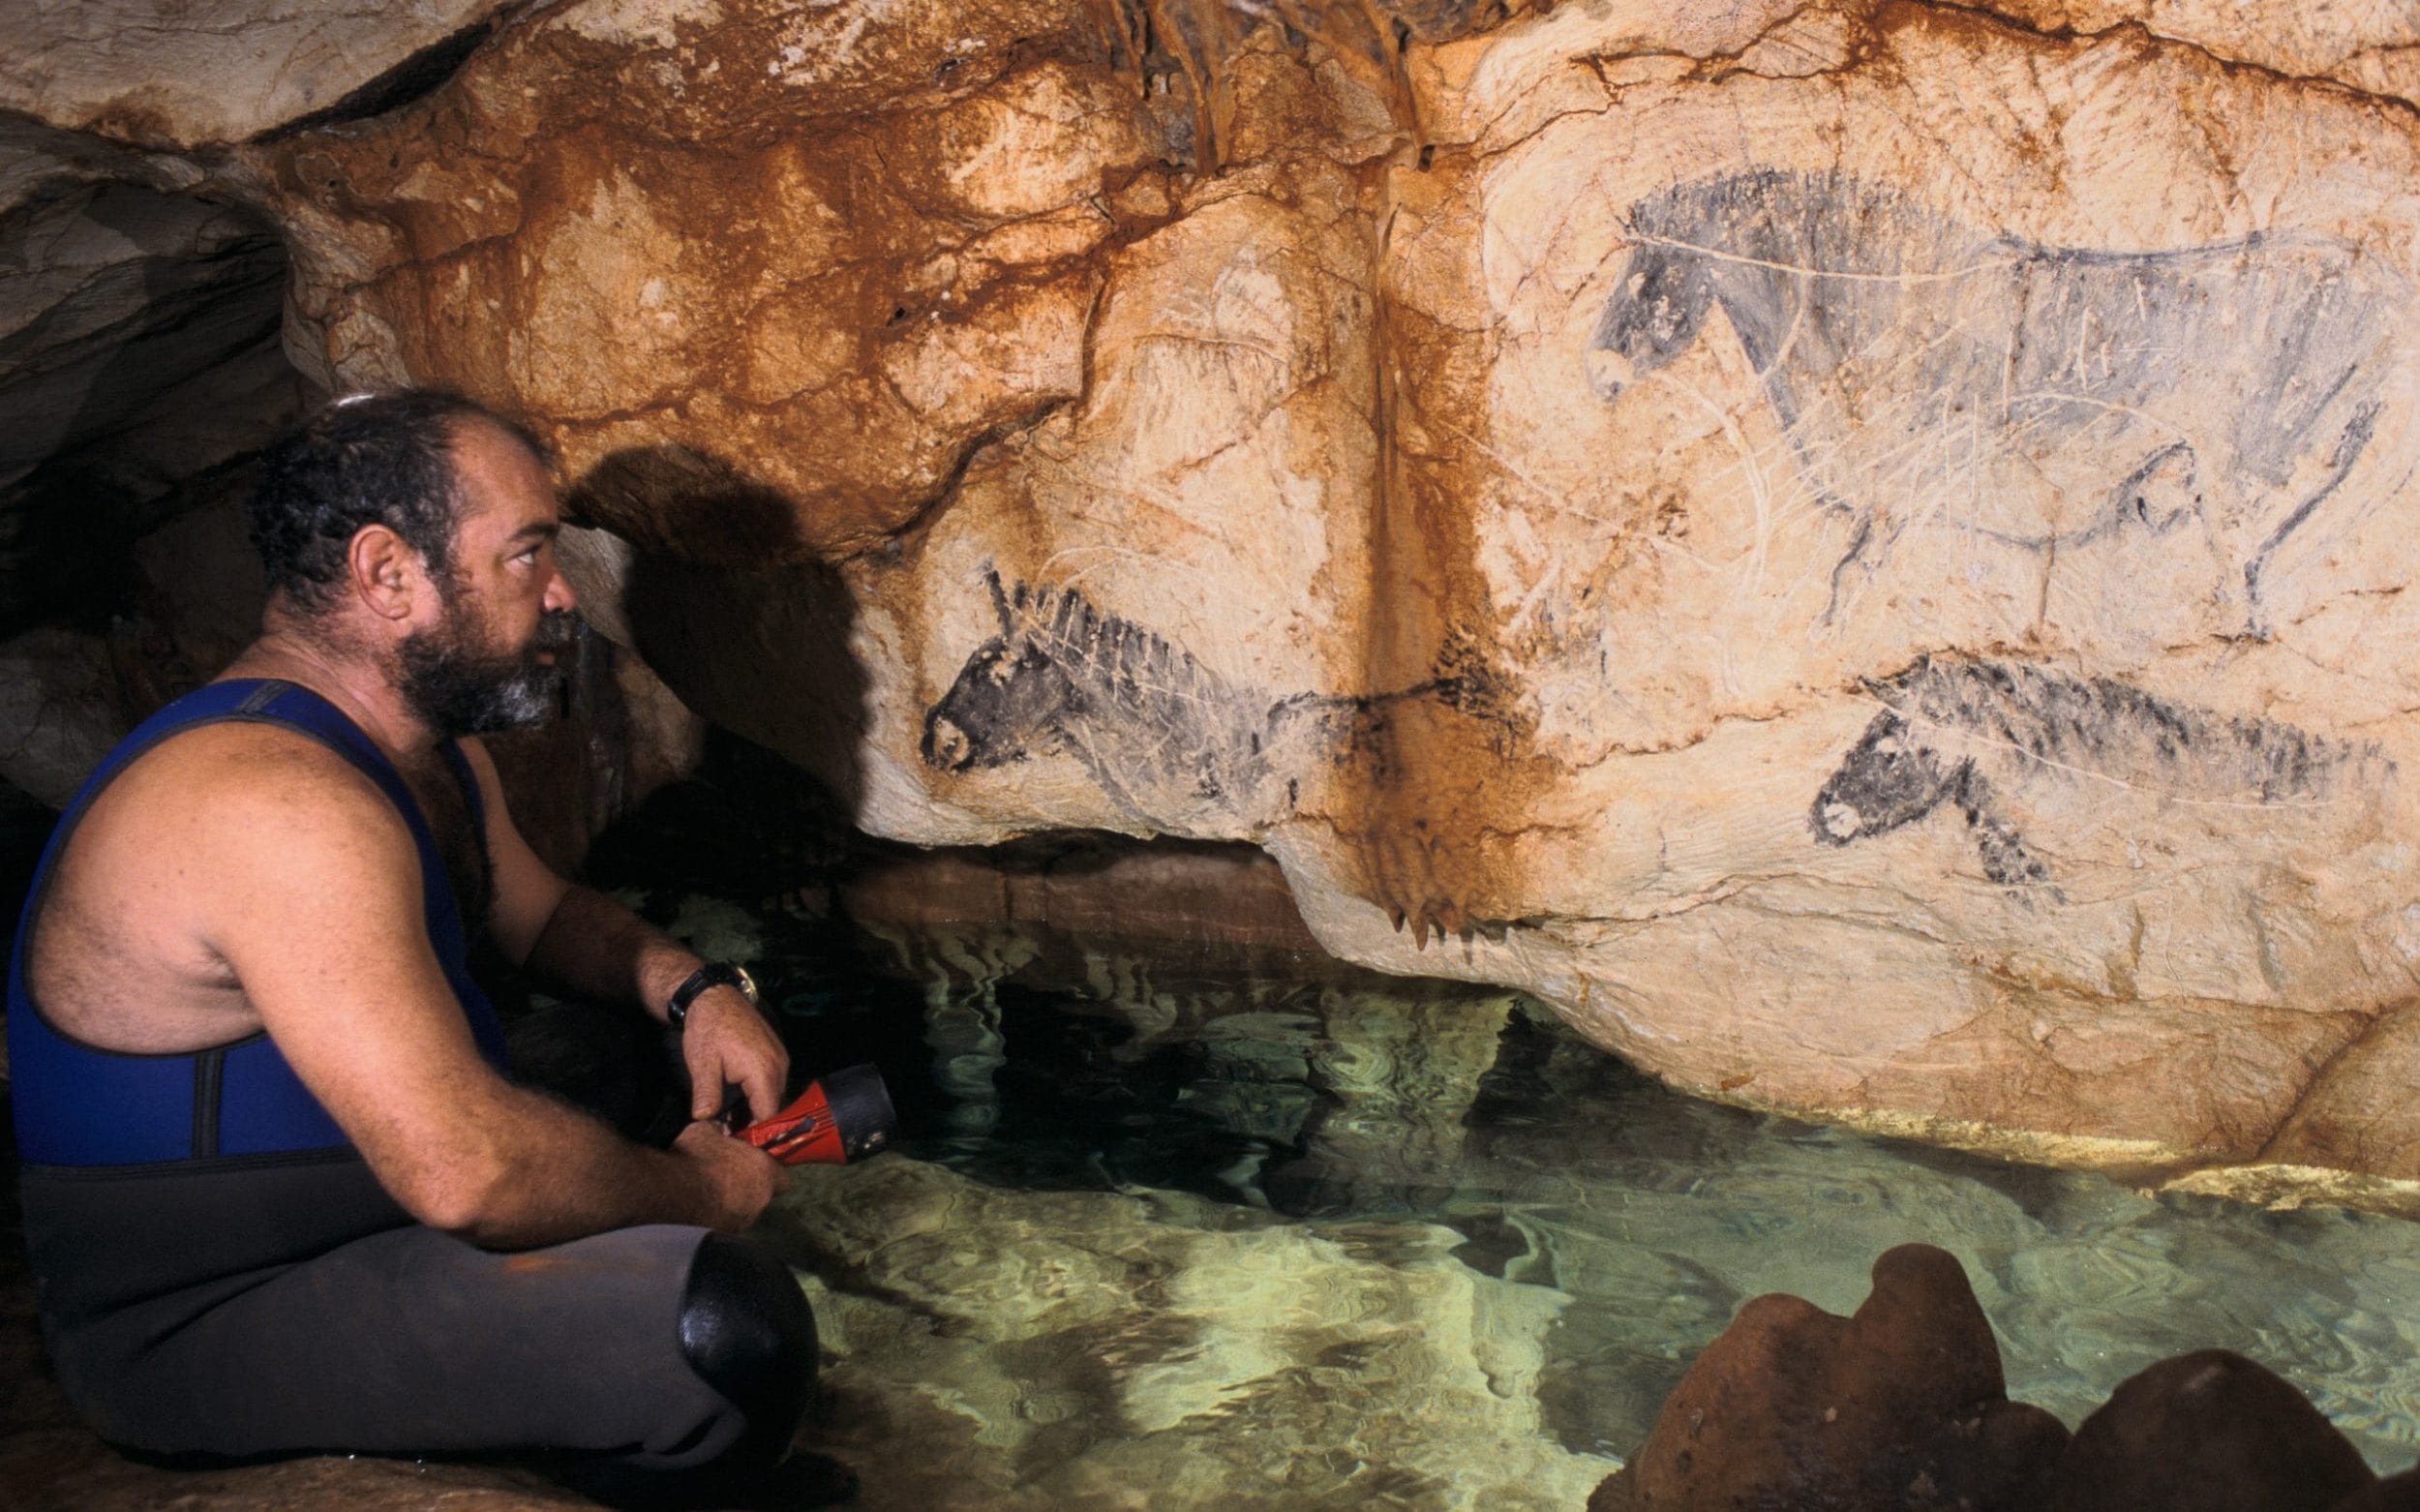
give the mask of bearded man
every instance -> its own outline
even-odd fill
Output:
[[[719,1122],[727,1083],[758,1117],[779,1106],[789,1060],[731,968],[710,966],[609,899],[553,875],[516,832],[479,733],[538,721],[553,705],[574,597],[552,559],[559,505],[537,446],[505,420],[455,396],[418,391],[338,403],[271,451],[248,519],[271,587],[262,634],[218,680],[162,710],[107,757],[65,812],[29,895],[11,970],[8,1031],[27,1231],[46,1341],[65,1393],[106,1440],[156,1457],[245,1458],[337,1450],[421,1454],[552,1448],[668,1498],[761,1473],[785,1452],[813,1386],[813,1317],[785,1265],[740,1238],[775,1194],[783,1169]],[[623,1000],[679,1029],[695,1118],[665,1150],[626,1141],[601,1122],[510,1079],[498,1017],[466,967],[477,932],[568,996]]]

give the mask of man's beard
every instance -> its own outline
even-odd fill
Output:
[[[575,619],[570,611],[546,612],[531,642],[518,651],[495,653],[474,647],[470,623],[449,599],[443,622],[436,629],[411,633],[399,646],[399,690],[417,716],[441,738],[458,738],[540,725],[554,711],[563,678],[562,667],[540,662],[541,652],[563,653],[573,644]]]

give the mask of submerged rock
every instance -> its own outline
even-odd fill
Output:
[[[2107,1403],[2082,1423],[2048,1481],[2046,1504],[2071,1512],[2323,1512],[2347,1504],[2375,1478],[2353,1446],[2294,1387],[2262,1366],[2230,1351],[2212,1349],[2165,1359],[2120,1384]]]
[[[1852,1317],[1840,1318],[1796,1297],[1773,1295],[1753,1299],[1682,1378],[1635,1459],[1590,1496],[1589,1512],[1708,1512],[1728,1508],[1787,1507],[1796,1512],[1861,1512],[1868,1508],[2030,1510],[2035,1486],[2067,1442],[2067,1431],[2045,1411],[2008,1400],[1993,1334],[1955,1258],[1930,1246],[1907,1245],[1887,1253],[1874,1264],[1872,1292]]]
[[[1876,1261],[1873,1293],[1848,1320],[1788,1295],[1753,1299],[1682,1376],[1634,1460],[1591,1494],[1588,1512],[1730,1512],[1758,1507],[1802,1512],[2382,1512],[2420,1505],[2420,1469],[2380,1482],[2356,1449],[2297,1389],[2264,1367],[2223,1348],[2168,1357],[2126,1380],[2072,1435],[2042,1409],[2006,1399],[1995,1340],[1955,1258],[1926,1245],[1901,1245]]]
[[[896,1157],[862,1165],[803,1170],[768,1224],[818,1284],[811,1289],[831,1364],[823,1376],[832,1406],[811,1445],[865,1464],[864,1506],[1290,1508],[1385,1503],[1442,1508],[1571,1508],[1610,1462],[1558,1449],[1541,1431],[1534,1385],[1558,1293],[1475,1274],[1450,1255],[1459,1233],[1406,1224],[1308,1225],[1175,1193],[1005,1192],[917,1161]]]

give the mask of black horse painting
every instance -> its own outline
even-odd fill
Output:
[[[2314,236],[2258,235],[2174,250],[2133,252],[2049,245],[1977,229],[1893,193],[1847,177],[1763,170],[1682,184],[1629,207],[1630,253],[1588,344],[1588,378],[1605,400],[1671,365],[1696,342],[1718,308],[1760,381],[1812,502],[1849,521],[1831,579],[1831,614],[1912,528],[1964,529],[1987,549],[2045,555],[2191,528],[2206,533],[2250,634],[2269,633],[2263,603],[2283,547],[2335,499],[2374,442],[2395,330],[2406,319],[2407,283],[2355,245]]]
[[[1096,609],[1074,587],[1005,583],[988,567],[985,576],[999,632],[976,648],[925,719],[921,751],[927,765],[952,773],[997,767],[1053,753],[1073,756],[1129,818],[1163,825],[1190,817],[1258,824],[1284,817],[1299,800],[1299,773],[1307,762],[1345,760],[1373,719],[1394,702],[1440,690],[1443,681],[1377,698],[1305,693],[1280,697],[1231,683],[1152,630]]]
[[[1995,785],[2049,780],[2123,787],[2154,801],[2210,803],[2247,812],[2314,809],[2376,793],[2396,770],[2375,746],[2331,740],[2269,719],[2225,716],[2159,698],[2128,683],[2002,661],[1923,658],[1903,673],[1867,686],[1884,707],[1814,799],[1807,818],[1817,841],[1840,848],[1921,822],[1945,807],[1960,815],[1974,835],[1983,874],[2001,887],[2053,898],[2049,868],[2003,811]]]

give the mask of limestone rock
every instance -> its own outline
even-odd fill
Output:
[[[218,673],[257,632],[262,590],[258,561],[246,544],[233,499],[221,495],[136,540],[111,575],[123,575],[130,607],[98,631],[49,623],[0,642],[0,779],[52,809],[63,804],[104,754],[141,718]],[[76,559],[35,551],[26,567],[69,580],[63,586],[78,607],[93,607],[95,587],[115,587],[98,573],[75,578]]]
[[[0,727],[13,733],[0,751],[0,779],[52,808],[64,805],[92,766],[127,730],[105,640],[49,627],[0,644]]]
[[[1852,1317],[1843,1319],[1792,1296],[1772,1295],[1752,1300],[1682,1378],[1635,1459],[1589,1498],[1590,1512],[1784,1506],[1805,1512],[1887,1507],[1988,1509],[2032,1507],[2033,1488],[2066,1444],[2067,1433],[2047,1412],[2007,1400],[1996,1344],[1956,1260],[1943,1251],[1912,1244],[1886,1253],[1874,1265],[1874,1290]]]
[[[2150,1165],[2252,1160],[2323,1065],[2404,990],[2405,793],[2395,527],[2409,469],[2409,271],[2395,236],[2409,133],[2330,91],[2256,93],[2189,50],[2047,39],[1899,9],[1863,30],[1800,26],[1809,66],[1653,75],[1660,62],[1571,81],[1561,18],[1474,44],[1432,119],[1471,125],[1472,152],[1388,178],[1387,236],[1366,262],[1390,443],[1362,474],[1352,347],[1300,348],[1280,378],[1240,311],[1198,336],[1192,378],[1123,376],[1171,358],[1121,349],[1118,315],[1140,304],[1160,330],[1250,264],[1174,251],[1225,199],[1137,245],[1112,277],[1088,401],[981,459],[908,571],[870,559],[852,574],[873,675],[867,770],[896,771],[914,740],[936,803],[866,813],[918,837],[968,838],[965,814],[1261,838],[1286,864],[1322,939],[1359,960],[1520,982],[1560,1003],[1599,1041],[1689,1086],[1975,1143],[2014,1129],[2035,1153]],[[2133,164],[2222,106],[2248,125],[2156,204],[2130,196]],[[1334,289],[1279,283],[1250,317],[1270,329],[1356,328]],[[1955,102],[2009,96],[2019,72],[2062,132],[2047,161],[2020,120],[1976,125]],[[2288,110],[2335,145],[2318,158],[2267,151],[2252,118]],[[1224,480],[1222,467],[1306,480],[1322,495],[1312,534],[1286,495]],[[2336,332],[2312,373],[2267,320]],[[1925,176],[1982,159],[1997,200]],[[1171,421],[1130,397],[1182,387],[1201,397]],[[924,646],[968,650],[893,679],[889,657]],[[1308,469],[1288,450],[1315,430],[1331,444]],[[2189,382],[2147,354],[2193,350]],[[2262,395],[2326,391],[2328,404],[2280,407]],[[2259,183],[2259,219],[2224,208]],[[1166,244],[1187,277],[1144,260]]]
[[[1070,828],[1255,842],[1277,859],[1319,941],[1356,962],[1532,989],[1603,1045],[1689,1089],[1895,1132],[2236,1190],[2420,1205],[2420,1108],[2367,1092],[2420,1073],[2420,1023],[2398,1013],[2420,953],[2412,829],[2413,473],[2420,132],[2398,95],[2407,21],[2262,4],[2031,5],[2007,17],[1921,3],[1566,6],[1483,27],[1442,12],[1370,51],[1330,7],[1290,31],[1234,12],[1137,33],[1104,6],[793,10],[758,0],[640,7],[587,0],[506,25],[437,94],[379,121],[300,133],[246,153],[296,249],[298,315],[339,380],[447,380],[527,411],[560,449],[597,540],[582,563],[584,596],[694,709],[807,765],[878,834],[940,846]]]
[[[1029,865],[1006,864],[997,853],[936,852],[886,860],[850,874],[841,898],[853,920],[889,928],[1025,922],[1103,945],[1141,943],[1190,958],[1232,955],[1245,970],[1258,953],[1283,954],[1315,969],[1327,958],[1303,923],[1279,870],[1265,855],[1249,849],[1172,846],[1155,850],[1131,845],[1072,847],[1037,858]]]
[[[868,546],[912,522],[982,439],[1026,423],[1082,389],[1085,322],[1101,291],[1098,249],[1165,214],[1152,118],[1138,93],[1108,67],[1097,9],[1080,4],[823,8],[704,0],[692,4],[580,3],[517,26],[478,52],[444,90],[370,132],[303,133],[261,155],[298,237],[299,307],[324,332],[341,379],[441,381],[524,410],[560,449],[589,516],[640,543],[699,560],[739,563]]]
[[[2121,1384],[2107,1404],[2081,1424],[2047,1483],[2045,1504],[2080,1512],[2321,1512],[2354,1497],[2375,1479],[2357,1452],[2291,1385],[2254,1362],[2225,1350],[2204,1350],[2163,1361]]]
[[[2314,8],[2280,0],[2240,4],[2231,0],[2019,0],[2003,11],[2046,30],[2097,32],[2122,27],[2142,29],[2161,38],[2185,42],[2230,61],[2241,61],[2285,74],[2324,78],[2407,101],[2420,98],[2420,22],[2406,10],[2376,8],[2359,11]]]
[[[483,34],[482,19],[502,7],[502,0],[417,0],[408,5],[298,6],[268,0],[206,0],[198,5],[157,0],[30,0],[11,8],[11,45],[0,59],[0,106],[60,126],[151,145],[186,147],[247,138],[279,126],[344,106],[374,110],[388,91],[425,83]]]
[[[261,565],[247,537],[239,494],[232,488],[176,517],[136,542],[132,554],[137,599],[162,628],[196,681],[218,674],[258,634],[267,590]]]

